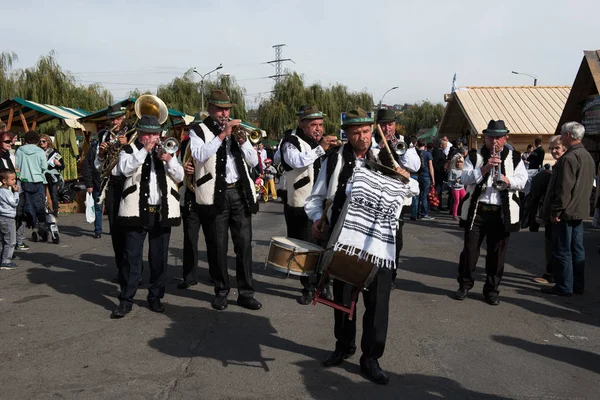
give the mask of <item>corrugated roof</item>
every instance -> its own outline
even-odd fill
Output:
[[[569,94],[571,88],[566,86],[470,86],[468,87],[460,87],[454,92],[452,101],[457,101],[471,126],[472,131],[479,133],[486,128],[489,120],[503,119],[511,134],[549,134],[554,133]]]

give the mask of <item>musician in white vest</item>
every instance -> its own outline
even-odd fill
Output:
[[[349,141],[326,159],[311,193],[305,204],[305,210],[309,218],[314,222],[312,230],[313,237],[320,238],[337,224],[346,200],[351,193],[351,185],[350,180],[356,170],[364,167],[365,160],[377,162],[378,148],[371,149],[373,119],[362,109],[348,111],[343,126]],[[362,293],[365,306],[363,321],[363,334],[361,342],[362,355],[360,359],[361,372],[369,379],[379,384],[387,384],[389,380],[388,375],[379,366],[378,359],[382,357],[384,351],[387,333],[390,290],[393,272],[391,267],[382,266],[377,272],[373,280]],[[350,321],[347,313],[334,308],[336,347],[323,363],[325,367],[337,366],[356,352],[356,308],[354,312],[354,318]],[[333,284],[333,294],[336,302],[348,305],[353,285],[334,279]],[[404,198],[419,194],[418,182],[411,178],[408,184],[402,186],[403,195],[396,198],[398,211],[394,218],[398,218]],[[330,225],[326,223],[320,228],[320,219],[325,218],[323,204],[326,199],[333,199],[331,210]],[[395,266],[394,258],[395,248],[388,249],[387,254],[392,254],[390,262],[387,266]],[[399,166],[396,171],[405,178],[410,178],[410,174]]]
[[[304,208],[305,200],[310,194],[321,167],[321,163],[325,156],[328,149],[337,142],[337,136],[323,136],[323,113],[314,106],[304,107],[302,114],[299,117],[299,126],[289,135],[284,138],[281,144],[282,162],[283,167],[286,172],[287,192],[287,200],[284,204],[284,214],[287,227],[287,237],[312,242],[312,222],[305,213]],[[297,300],[299,304],[307,305],[312,302],[316,290],[317,276],[302,276],[300,280],[303,286],[302,294]]]
[[[228,307],[227,298],[230,291],[228,268],[228,242],[230,229],[236,255],[236,274],[238,293],[237,303],[242,307],[253,310],[259,310],[263,305],[254,298],[254,292],[252,276],[252,227],[251,214],[258,212],[258,206],[254,184],[250,176],[250,169],[258,166],[258,156],[245,134],[232,135],[234,128],[242,122],[238,119],[234,120],[229,119],[232,104],[226,92],[222,90],[212,90],[208,100],[208,116],[201,124],[193,126],[190,132],[190,147],[192,156],[197,163],[195,171],[195,200],[207,214],[209,219],[206,239],[210,274],[215,286],[215,297],[211,304],[214,309],[223,310]]]
[[[520,231],[519,190],[523,190],[529,177],[520,153],[505,146],[509,131],[502,120],[490,120],[487,129],[483,130],[485,145],[476,152],[471,152],[465,160],[461,180],[466,187],[467,194],[463,200],[459,225],[465,229],[464,246],[460,256],[458,268],[458,278],[459,288],[454,296],[458,300],[464,300],[474,285],[474,273],[480,253],[480,244],[486,239],[487,254],[486,259],[486,279],[483,289],[484,300],[491,305],[499,305],[499,287],[503,274],[505,257],[510,233]]]
[[[377,143],[380,150],[380,159],[383,165],[393,168],[394,166],[392,159],[396,161],[402,168],[408,171],[412,174],[416,173],[420,168],[421,162],[415,148],[405,143],[403,136],[396,133],[396,117],[393,110],[385,109],[379,109],[376,117],[377,123],[380,127],[385,137],[391,152],[392,158],[390,157],[377,130],[373,131],[374,138]],[[407,197],[403,208],[400,214],[396,236],[396,260],[398,261],[400,253],[403,247],[404,207],[410,207],[412,203],[412,197]],[[391,288],[395,289],[395,280],[397,273],[397,267],[394,271]],[[402,155],[398,149],[402,143],[405,147],[405,151]]]
[[[121,318],[131,311],[133,302],[142,273],[143,249],[145,238],[149,236],[148,259],[150,270],[150,280],[147,299],[151,311],[159,313],[165,312],[161,301],[164,296],[167,277],[167,263],[171,228],[180,224],[180,211],[178,185],[184,178],[184,170],[176,158],[163,151],[159,144],[162,128],[156,116],[142,115],[137,125],[138,137],[132,144],[124,146],[119,155],[119,169],[125,178],[118,218],[119,226],[124,232],[125,238],[123,260],[120,272],[120,284],[119,305],[111,314],[111,318]]]

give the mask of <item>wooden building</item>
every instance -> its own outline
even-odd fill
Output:
[[[597,163],[600,161],[600,50],[593,51],[584,51],[584,56],[577,74],[571,91],[558,124],[555,128],[555,132],[559,134],[563,124],[570,121],[577,121],[584,125],[586,132],[583,141],[584,146],[586,147]]]
[[[472,86],[470,87],[460,87],[453,93],[444,95],[447,106],[438,131],[438,137],[446,136],[451,140],[461,140],[471,148],[481,147],[483,141],[481,132],[486,128],[489,120],[503,119],[510,132],[508,142],[514,146],[516,150],[524,152],[528,144],[532,144],[536,138],[540,138],[545,142],[554,134],[571,88],[567,86]]]

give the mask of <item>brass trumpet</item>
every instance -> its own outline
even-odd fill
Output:
[[[240,140],[244,138],[250,141],[251,144],[255,145],[261,142],[262,138],[262,133],[259,129],[255,129],[243,124],[232,127],[232,134]]]

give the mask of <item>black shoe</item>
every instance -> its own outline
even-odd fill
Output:
[[[111,282],[114,283],[119,283],[119,275],[117,272],[117,275],[111,279]]]
[[[112,311],[111,315],[110,316],[111,319],[117,319],[122,318],[126,315],[132,310],[132,306],[131,305],[127,305],[123,303],[120,303],[118,307]]]
[[[101,237],[101,233],[99,232],[95,232],[93,237],[96,239],[100,239]]]
[[[302,294],[297,300],[297,302],[301,305],[308,305],[311,303],[312,303],[314,297],[314,293],[305,293],[307,294]]]
[[[468,292],[469,291],[463,288],[459,288],[456,292],[454,297],[458,300],[464,300],[467,296]]]
[[[573,292],[573,294],[579,295],[583,295],[584,294],[584,290],[583,289],[579,290],[574,289]]]
[[[485,302],[490,305],[496,306],[500,304],[499,298],[496,296],[485,296]]]
[[[348,351],[336,350],[329,354],[329,355],[321,364],[325,367],[330,367],[338,365],[342,363],[346,359],[350,357],[355,354],[355,349]]]
[[[378,359],[367,359],[362,356],[360,360],[360,364],[361,372],[370,380],[378,384],[384,385],[389,383],[389,378],[385,372],[381,369],[377,360]]]
[[[226,309],[228,305],[226,296],[216,296],[211,303],[212,308],[213,308],[220,311]]]
[[[155,301],[149,302],[149,309],[154,312],[159,313],[164,313],[165,309],[163,305],[160,301],[161,300],[159,300]]]
[[[177,287],[179,289],[187,289],[190,287],[198,284],[198,281],[195,280],[191,281],[185,281],[184,279],[184,281],[178,284]]]
[[[239,298],[238,296],[237,304],[242,307],[247,309],[254,310],[258,310],[262,308],[262,304],[257,300],[252,297],[250,297],[240,296]]]
[[[322,291],[320,297],[324,298],[330,301],[334,300],[333,299],[333,295],[331,291],[330,286],[328,283],[326,286],[325,284]]]
[[[541,291],[542,293],[559,296],[564,297],[571,297],[572,295],[572,293],[566,292],[560,292],[555,289],[555,287],[550,287],[552,288],[542,288]]]

